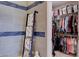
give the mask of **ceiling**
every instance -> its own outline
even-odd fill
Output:
[[[10,1],[10,2],[23,6],[27,7],[28,6],[35,2],[36,1]]]

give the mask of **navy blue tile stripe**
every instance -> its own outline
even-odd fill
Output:
[[[27,10],[27,7],[21,6],[17,4],[6,1],[0,1],[0,5],[1,4],[12,7],[17,8],[23,10]]]
[[[1,4],[12,7],[23,10],[27,11],[28,10],[42,3],[43,3],[43,1],[39,1],[35,2],[32,4],[28,6],[27,7],[16,4],[11,2],[5,1],[0,1],[0,5]]]
[[[35,37],[36,36],[45,37],[45,32],[34,32]]]
[[[26,33],[24,32],[0,32],[0,37],[5,36],[12,36],[23,35]]]
[[[0,37],[10,36],[14,36],[25,35],[25,32],[23,31],[20,31],[16,32],[0,32]],[[34,32],[34,36],[45,37],[45,32]]]
[[[35,2],[27,7],[27,11],[28,10],[44,2],[45,1],[38,1],[36,2]]]

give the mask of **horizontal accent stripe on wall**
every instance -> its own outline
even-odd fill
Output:
[[[27,11],[28,10],[44,2],[45,1],[38,1],[36,2],[35,2],[27,7]]]
[[[25,35],[25,32],[23,31],[20,31],[16,32],[0,32],[0,37],[9,36],[14,36]],[[34,36],[45,37],[45,32],[34,32]]]
[[[34,32],[35,37],[36,36],[45,37],[45,32]]]
[[[27,10],[27,7],[21,6],[17,4],[6,1],[0,1],[0,5],[1,4],[12,7],[17,8],[23,10]]]
[[[43,1],[39,1],[35,2],[32,4],[28,6],[27,7],[16,4],[11,2],[5,1],[0,1],[0,5],[1,4],[12,7],[23,10],[27,11],[28,10],[42,3],[43,3]]]

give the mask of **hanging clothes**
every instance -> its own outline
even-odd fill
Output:
[[[55,39],[55,45],[54,49],[57,50],[61,49],[60,48],[60,43],[61,39],[57,36]]]
[[[68,32],[68,24],[69,16],[66,16],[65,19],[65,31]]]
[[[67,53],[70,54],[75,54],[76,52],[76,45],[77,43],[75,38],[68,37],[67,40]]]
[[[77,55],[77,40],[79,39],[75,38],[74,39],[74,54]]]
[[[70,53],[72,48],[71,45],[72,45],[70,37],[67,37],[67,53],[69,54]]]
[[[61,39],[60,44],[60,51],[63,52],[64,50],[64,38],[63,37],[59,38]]]
[[[78,14],[76,17],[75,15],[76,19],[75,29],[75,33],[78,34]]]
[[[78,24],[78,20],[77,16],[73,16],[73,23],[72,23],[74,35],[75,34],[79,33],[78,32],[78,27],[77,29]]]
[[[69,31],[72,35],[73,31],[72,23],[73,21],[73,16],[71,16],[73,15],[69,16],[68,25],[68,33]]]
[[[60,31],[63,32],[64,32],[65,27],[64,22],[65,22],[63,17],[60,21]]]
[[[66,53],[67,49],[66,37],[65,39],[64,37],[63,45],[64,43],[63,50],[64,48],[64,53]]]
[[[55,11],[55,15],[54,16],[55,16],[55,20],[54,20],[56,25],[53,28],[52,30],[53,31],[53,34],[52,34],[53,36],[52,37],[53,37],[52,43],[53,42],[54,50],[52,51],[57,50],[57,51],[61,51],[61,52],[67,53],[67,54],[76,54],[77,53],[77,38],[74,38],[75,35],[74,34],[78,34],[78,15],[73,14],[74,12],[73,11],[72,5],[67,6],[67,9],[66,8],[63,8],[63,10],[62,9],[59,9]],[[63,13],[65,17],[62,16]],[[55,33],[59,35],[55,35]],[[66,11],[67,11],[67,14],[66,14]],[[59,15],[61,15],[60,17]],[[68,35],[66,36],[66,35]],[[77,7],[77,6],[76,6]],[[64,11],[64,12],[63,12]],[[65,14],[66,14],[66,15]],[[66,16],[67,15],[67,16]],[[57,19],[58,19],[58,20]],[[74,35],[74,36],[73,35]]]
[[[64,32],[64,17],[62,20],[62,29]]]
[[[70,38],[71,40],[71,48],[70,53],[73,54],[74,54],[74,38]]]

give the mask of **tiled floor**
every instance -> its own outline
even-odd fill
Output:
[[[62,53],[58,51],[55,51],[55,55],[56,53],[55,57],[73,57],[73,56]]]

